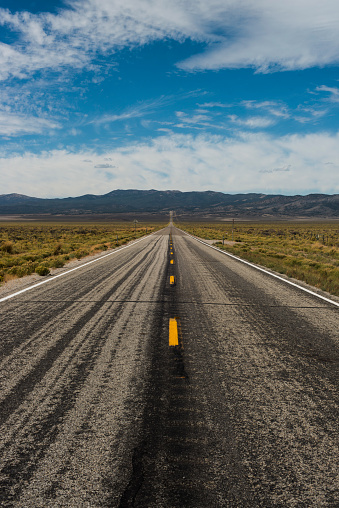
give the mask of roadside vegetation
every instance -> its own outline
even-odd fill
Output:
[[[42,276],[50,274],[50,268],[60,268],[73,259],[78,259],[120,246],[129,241],[160,229],[164,225],[124,223],[96,224],[57,224],[53,223],[47,224],[0,223],[0,284],[15,278],[35,273]]]
[[[282,274],[298,279],[339,297],[339,223],[267,223],[235,222],[234,226],[230,223],[203,224],[199,223],[182,223],[176,225],[191,234],[203,239],[214,240],[216,246],[251,262],[264,266]]]

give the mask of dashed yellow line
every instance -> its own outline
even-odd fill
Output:
[[[178,346],[179,343],[178,338],[178,327],[176,318],[170,318],[169,321],[169,346]]]
[[[174,264],[174,260],[172,258],[170,261],[170,264]]]
[[[175,285],[176,281],[175,280],[175,276],[171,275],[173,276],[170,276],[170,285]]]

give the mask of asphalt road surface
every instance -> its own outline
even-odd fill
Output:
[[[338,474],[338,307],[258,271],[200,243],[174,228],[167,228],[123,250],[1,303],[0,332],[1,339],[0,444],[0,505],[6,507],[210,507],[339,507]],[[172,340],[169,326],[170,320],[174,326]]]

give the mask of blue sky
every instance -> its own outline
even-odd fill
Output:
[[[339,96],[339,5],[337,0],[286,0],[280,3],[269,0],[96,0],[41,1],[6,0],[0,3],[0,195],[14,192],[41,197],[75,196],[87,193],[102,194],[118,188],[198,190],[216,190],[228,193],[257,192],[280,194],[339,193],[339,131],[338,122]]]

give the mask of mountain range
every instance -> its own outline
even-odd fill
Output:
[[[339,218],[339,194],[330,195],[318,194],[288,196],[280,195],[269,195],[257,193],[237,194],[227,194],[213,191],[193,192],[145,190],[114,190],[106,194],[102,195],[87,194],[79,197],[57,198],[39,198],[18,194],[8,194],[0,195],[0,215],[61,215],[126,214],[136,213],[168,214],[169,210],[174,210],[177,215],[196,217],[206,217],[218,219],[225,217],[270,218]]]

